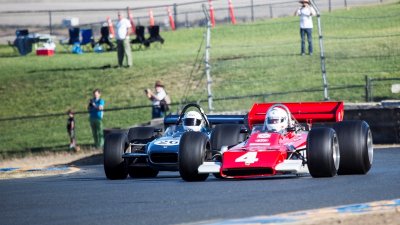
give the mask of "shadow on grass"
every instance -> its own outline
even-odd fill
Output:
[[[217,61],[223,61],[236,60],[245,59],[258,58],[262,58],[279,57],[288,57],[301,56],[300,54],[296,54],[292,53],[294,54],[263,54],[245,55],[229,56],[225,56],[219,57],[218,56]],[[302,56],[305,57],[307,56]]]
[[[14,58],[19,57],[21,56],[17,53],[1,53],[0,56],[0,58]]]
[[[111,66],[111,64],[109,64],[105,65],[96,67],[90,67],[72,68],[66,68],[50,69],[38,70],[34,70],[28,71],[28,73],[45,72],[54,72],[71,71],[78,71],[95,70],[103,70],[115,68],[118,68],[118,66]]]
[[[373,97],[372,101],[373,100],[375,102],[381,102],[387,100],[391,100],[394,98],[388,97],[381,96],[377,97]]]

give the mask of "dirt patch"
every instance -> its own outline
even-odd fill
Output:
[[[103,162],[102,150],[89,148],[78,152],[73,151],[51,152],[45,152],[38,154],[32,155],[22,158],[13,158],[2,161],[0,161],[0,169],[3,169],[3,172],[0,172],[0,179],[6,179],[23,178],[43,176],[48,176],[73,173],[79,171],[78,167],[88,165],[95,165],[102,164]]]
[[[293,223],[293,225],[318,225],[322,224],[327,225],[400,225],[400,213],[399,209],[394,209],[396,210],[383,212],[378,212],[363,214],[353,214],[339,215],[334,217],[318,219],[314,219],[310,221],[305,222]]]
[[[78,152],[72,151],[68,152],[68,151],[53,153],[55,152],[46,152],[22,158],[8,159],[0,162],[0,168],[12,168],[31,169],[33,168],[38,169],[50,167],[55,166],[59,166],[63,165],[74,166],[93,165],[102,163],[102,150],[90,149],[86,149]]]

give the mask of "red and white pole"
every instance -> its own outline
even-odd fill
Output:
[[[170,7],[167,7],[168,16],[169,18],[170,26],[172,30],[175,30],[175,24],[174,19],[172,13],[170,9]]]
[[[109,29],[111,39],[112,38],[116,37],[115,36],[115,34],[112,21],[111,21],[110,17],[107,17],[107,21]]]
[[[154,26],[155,25],[153,12],[151,8],[149,11],[150,22],[150,26]]]
[[[228,0],[229,7],[229,11],[232,24],[236,24],[236,21],[234,13],[233,5],[231,0]]]
[[[212,4],[212,0],[209,0],[209,4],[210,16],[212,27],[215,27],[215,20],[214,9]]]
[[[128,8],[128,15],[131,25],[132,33],[134,33],[134,35],[136,31],[136,27],[134,22],[132,13],[131,12],[129,6]]]

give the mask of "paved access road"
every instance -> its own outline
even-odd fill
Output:
[[[69,224],[172,224],[194,222],[206,220],[236,218],[260,215],[271,215],[279,213],[309,209],[382,200],[400,198],[400,148],[388,148],[375,151],[373,168],[367,175],[349,176],[339,176],[332,178],[315,179],[308,176],[302,177],[273,177],[264,179],[248,180],[218,180],[210,176],[206,182],[194,183],[188,183],[181,180],[176,172],[162,172],[157,179],[128,179],[120,181],[112,181],[106,180],[103,171],[102,165],[83,167],[80,172],[70,175],[0,181],[0,224],[39,224],[44,225]]]

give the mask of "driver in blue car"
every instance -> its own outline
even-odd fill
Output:
[[[197,132],[202,131],[202,130],[204,126],[204,121],[200,113],[196,111],[188,111],[190,112],[186,112],[184,117],[183,120],[183,128],[187,131],[195,131]]]

